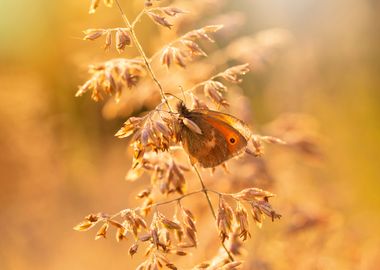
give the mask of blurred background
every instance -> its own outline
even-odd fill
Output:
[[[265,155],[275,186],[268,188],[278,195],[273,202],[284,218],[274,223],[266,222],[261,230],[255,228],[246,246],[248,263],[245,269],[377,269],[380,263],[379,238],[380,185],[377,155],[380,151],[379,91],[380,71],[380,22],[378,18],[379,2],[372,0],[292,0],[286,1],[266,0],[179,1],[177,6],[197,12],[179,33],[211,23],[224,23],[227,29],[217,37],[218,46],[237,45],[230,48],[242,62],[252,62],[253,71],[246,78],[242,87],[249,100],[251,124],[256,131],[284,137],[284,133],[273,131],[273,127],[287,121],[294,123],[303,135],[313,133],[312,150],[304,152],[285,148],[270,147]],[[117,9],[100,6],[96,14],[88,15],[89,1],[73,1],[15,0],[2,2],[0,12],[0,170],[1,174],[0,191],[0,269],[130,269],[139,262],[139,256],[132,261],[127,254],[129,244],[116,242],[111,239],[94,241],[92,233],[77,233],[71,229],[88,213],[102,211],[111,213],[136,205],[135,194],[148,182],[140,181],[132,183],[123,180],[132,160],[127,153],[127,141],[118,139],[113,136],[131,112],[137,113],[145,106],[128,110],[128,103],[123,113],[114,113],[106,101],[95,103],[87,96],[73,98],[78,86],[88,79],[87,65],[119,56],[115,49],[104,53],[101,42],[83,41],[81,31],[88,28],[115,27],[123,25]],[[136,31],[149,55],[172,37],[162,28],[162,38],[155,37],[158,27],[144,19]],[[136,15],[144,1],[129,3],[123,0],[128,16]],[[199,262],[214,255],[194,250],[193,261]],[[137,53],[131,48],[121,56],[132,57]],[[255,44],[238,40],[248,35]],[[278,32],[286,41],[277,45]]]

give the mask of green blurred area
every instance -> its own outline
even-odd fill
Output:
[[[118,55],[114,52],[104,53],[99,42],[89,43],[81,40],[83,29],[118,25],[122,23],[116,9],[101,8],[95,15],[87,15],[88,1],[70,1],[17,0],[2,2],[0,10],[0,117],[1,177],[0,190],[1,214],[0,225],[3,239],[0,244],[0,269],[101,269],[105,267],[117,269],[127,264],[126,245],[118,246],[112,241],[96,242],[70,229],[88,212],[103,209],[110,212],[127,207],[130,185],[123,180],[130,163],[125,154],[126,142],[112,137],[125,119],[105,120],[101,114],[102,104],[94,104],[88,97],[74,98],[76,89],[86,78],[86,65]],[[378,1],[331,0],[299,0],[283,1],[277,0],[233,0],[224,9],[242,12],[247,18],[244,27],[238,30],[242,35],[273,27],[287,28],[293,35],[293,42],[265,72],[254,72],[244,84],[245,90],[252,102],[254,125],[259,127],[272,120],[278,115],[289,112],[310,114],[317,119],[323,138],[323,148],[326,158],[323,166],[311,169],[312,187],[322,194],[328,204],[339,210],[352,227],[359,226],[364,231],[376,230],[380,220],[377,214],[380,209],[380,179],[378,154],[380,150],[379,92],[380,80],[380,25],[378,17],[379,5]],[[153,29],[137,33],[149,44]],[[79,257],[85,248],[91,249],[86,258]],[[135,3],[128,13],[135,14],[139,6]],[[277,199],[281,201],[281,190]]]

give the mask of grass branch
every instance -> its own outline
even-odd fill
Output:
[[[172,199],[170,200],[158,202],[148,206],[146,207],[155,207],[164,205],[169,204],[175,202],[179,202],[183,199],[190,196],[197,194],[206,192],[210,192],[219,195],[230,195],[228,194],[220,193],[220,192],[203,188],[200,190],[199,190],[187,193],[180,196]],[[115,214],[110,217],[110,219],[113,219],[119,216],[123,211],[123,210]],[[132,210],[137,211],[144,209],[144,207],[137,207]],[[213,216],[216,217],[214,209],[212,207]]]
[[[201,190],[205,195],[209,205],[209,207],[215,220],[217,219],[216,213],[209,196],[208,193],[209,190],[207,189],[205,185],[202,177],[198,169],[194,164],[193,167],[197,175],[202,187],[202,190]],[[232,255],[229,251],[225,245],[226,244],[222,241],[221,243],[229,258],[233,263],[234,259]],[[212,192],[222,195],[222,194],[218,192],[212,191]]]
[[[164,101],[170,111],[172,111],[172,109],[169,103],[162,86],[158,79],[157,78],[153,70],[149,60],[146,55],[136,35],[134,30],[134,26],[137,20],[136,20],[131,24],[128,18],[124,12],[118,0],[114,0],[121,14],[123,20],[130,32],[132,39],[144,62],[149,74],[157,86],[158,86],[162,100]],[[140,13],[135,19],[139,19],[143,13]]]
[[[144,13],[144,10],[138,14],[135,20],[131,24],[124,12],[118,0],[115,0],[124,22],[128,28],[130,32],[132,39],[138,50],[140,54],[151,77],[158,87],[160,92],[161,97],[168,107],[171,112],[172,110],[161,84],[157,78],[153,70],[149,59],[146,55],[135,33],[134,28],[136,23]],[[202,192],[205,194],[209,207],[215,220],[217,219],[215,210],[209,197],[208,192],[201,175],[197,167],[193,165],[195,171],[201,184],[202,188],[201,190],[188,193],[172,200],[161,202],[154,204],[149,207],[155,207],[173,202],[178,201],[188,196],[196,194]],[[234,259],[233,257],[225,245],[223,241],[221,243],[229,258],[233,263]],[[174,43],[178,40],[176,40],[171,43]]]

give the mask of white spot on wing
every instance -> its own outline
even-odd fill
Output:
[[[215,131],[213,130],[212,129],[211,134],[212,139],[206,142],[205,146],[209,148],[214,148],[216,144],[216,142]]]

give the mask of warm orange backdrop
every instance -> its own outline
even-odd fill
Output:
[[[126,142],[112,137],[125,119],[104,119],[101,113],[102,105],[93,103],[88,97],[74,98],[75,89],[86,79],[86,65],[118,54],[114,52],[104,53],[100,48],[102,44],[81,41],[83,28],[118,26],[122,22],[116,9],[101,8],[95,15],[87,15],[88,1],[72,1],[17,0],[2,2],[0,10],[0,253],[0,269],[129,269],[130,259],[127,255],[128,245],[111,240],[94,242],[92,233],[79,234],[71,229],[88,213],[101,210],[113,212],[134,204],[133,196],[129,193],[142,183],[130,184],[123,180],[131,160],[126,155]],[[339,215],[339,220],[352,232],[351,237],[326,235],[338,242],[345,242],[348,250],[330,249],[316,269],[349,269],[350,263],[338,263],[333,260],[353,259],[361,269],[374,269],[378,236],[380,201],[378,193],[380,189],[379,158],[380,147],[379,92],[380,71],[379,4],[372,0],[289,0],[235,0],[227,3],[220,12],[241,12],[245,17],[243,26],[237,30],[242,35],[273,27],[287,28],[292,34],[292,41],[269,67],[250,76],[243,86],[252,100],[254,125],[259,127],[284,112],[307,113],[316,118],[323,138],[321,142],[325,157],[323,164],[310,164],[299,159],[299,164],[288,166],[302,170],[307,179],[298,179],[300,195],[297,204],[313,204],[312,197],[317,196]],[[303,240],[275,241],[276,231],[287,224],[287,205],[281,205],[281,188],[278,188],[275,203],[280,206],[284,218],[274,226],[270,222],[260,231],[255,230],[253,237],[274,241],[268,250],[274,254],[286,251],[291,244],[303,248]],[[155,27],[145,21],[138,34],[151,53],[154,46],[152,38]],[[292,269],[289,263],[277,264],[276,269]],[[139,4],[133,4],[128,14],[136,13]],[[249,254],[256,253],[254,245],[248,245]],[[313,253],[313,247],[305,247],[310,249],[310,257],[320,256]]]

